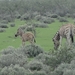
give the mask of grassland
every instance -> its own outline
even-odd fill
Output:
[[[47,25],[50,27],[46,28],[36,28],[36,42],[37,40],[36,44],[42,47],[44,50],[49,51],[53,49],[53,44],[52,39],[57,30],[59,29],[62,24],[65,24],[63,23],[62,23],[57,20],[55,20],[55,22],[51,24]],[[10,23],[8,24],[9,28],[6,29],[6,32],[0,33],[0,50],[7,48],[8,46],[12,46],[16,48],[20,47],[21,45],[21,41],[20,37],[15,38],[15,36],[14,36],[18,27],[21,25],[25,24],[25,21],[15,20],[15,27],[10,27]],[[74,20],[70,18],[67,20],[71,23],[75,23],[73,22]],[[29,44],[27,41],[26,45]]]

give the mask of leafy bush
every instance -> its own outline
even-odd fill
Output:
[[[75,65],[74,67],[75,64],[69,63],[71,64],[65,63],[61,63],[52,73],[52,75],[75,75]]]
[[[0,33],[1,33],[6,31],[4,28],[0,28]]]
[[[68,22],[68,20],[66,18],[62,17],[58,17],[59,22]]]
[[[5,67],[1,70],[0,75],[28,75],[29,72],[22,67],[16,64],[17,65],[12,65],[12,63],[9,67]]]
[[[7,20],[9,22],[13,22],[14,21],[14,17],[11,16],[11,15],[8,15],[4,16],[3,20]]]
[[[40,13],[36,11],[37,12],[33,12],[32,14],[35,19],[35,15],[36,16],[40,15]]]
[[[39,71],[40,72],[44,71],[42,72],[47,75],[50,74],[50,71],[48,66],[37,60],[33,60],[29,62],[27,66],[28,69],[35,74],[35,70],[37,74],[37,71],[40,75]]]
[[[13,23],[11,23],[10,26],[13,27],[16,25]]]
[[[8,21],[6,20],[2,20],[1,23],[4,24],[8,24]]]
[[[71,17],[71,14],[67,13],[66,15],[68,18]]]
[[[44,72],[46,71],[35,71],[33,75],[49,75]]]
[[[18,65],[22,66],[27,63],[27,57],[21,54],[18,54],[14,48],[8,47],[10,48],[5,49],[7,50],[2,51],[2,53],[0,57],[0,67],[10,66],[11,64],[15,65],[16,64],[20,64]],[[13,50],[13,51],[12,52],[12,50]]]
[[[46,28],[48,27],[48,25],[42,22],[37,22],[32,25],[35,27]]]
[[[34,70],[39,71],[43,68],[43,63],[38,61],[30,61],[28,64],[28,68],[32,71],[36,71]]]
[[[0,28],[8,28],[7,24],[1,23],[0,24]]]
[[[63,75],[75,75],[75,68],[74,70],[72,69],[66,69],[68,70],[64,71]]]
[[[50,23],[55,22],[53,21],[55,20],[50,17],[45,17],[43,16],[40,21],[45,23],[52,24]]]
[[[51,13],[50,12],[46,12],[45,14],[44,12],[44,16],[51,17]]]
[[[28,45],[21,49],[22,50],[23,50],[25,54],[29,57],[34,57],[38,55],[39,55],[39,54],[44,52],[42,48],[40,46],[36,45]]]
[[[21,16],[21,20],[29,20],[31,17],[29,13],[26,13]]]
[[[59,16],[56,14],[51,14],[51,18],[57,18]]]
[[[22,18],[21,17],[20,13],[17,11],[15,11],[15,17],[18,19]]]
[[[38,55],[35,59],[37,59],[37,60],[42,62],[42,63],[51,67],[50,69],[52,70],[57,67],[57,60],[56,56],[52,55],[44,54],[46,53],[42,53]]]
[[[52,75],[63,75],[64,71],[69,68],[69,64],[63,63],[57,67],[53,72]]]
[[[4,55],[10,54],[14,53],[14,52],[16,49],[14,47],[10,46],[8,48],[1,51],[1,54]]]
[[[40,20],[42,16],[41,15],[37,15],[33,18],[37,21],[41,21]]]

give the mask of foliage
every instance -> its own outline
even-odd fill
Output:
[[[0,28],[8,28],[7,24],[1,23],[0,24]]]
[[[1,33],[6,31],[4,28],[0,28],[0,33]]]
[[[48,28],[48,25],[46,23],[40,22],[37,22],[33,23],[34,28],[35,27],[42,28]]]
[[[13,23],[11,23],[10,26],[13,27],[16,25]]]
[[[40,46],[36,45],[28,45],[21,49],[22,50],[23,50],[25,54],[29,57],[34,57],[38,55],[39,55],[39,54],[44,52],[42,48]]]
[[[2,52],[1,56],[0,57],[0,67],[10,66],[11,64],[15,65],[16,64],[20,64],[18,65],[23,66],[26,62],[27,64],[27,57],[21,54],[18,54],[15,50],[14,52],[15,49],[11,47],[8,48],[3,51]]]

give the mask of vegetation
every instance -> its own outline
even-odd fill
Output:
[[[69,48],[68,49],[65,43],[65,39],[64,38],[62,43],[63,44],[62,48],[58,50],[54,50],[53,42],[52,39],[55,34],[62,25],[68,23],[75,23],[75,1],[73,0],[0,0],[0,75],[75,75],[75,55],[75,43]],[[27,26],[31,26],[34,28],[36,35],[35,33],[36,43],[35,45],[32,45],[27,42],[26,43],[24,47],[23,48],[22,43],[20,37],[15,38],[15,34],[18,28],[21,27],[24,31]],[[29,30],[31,30],[30,28]]]

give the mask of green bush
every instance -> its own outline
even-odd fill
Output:
[[[12,63],[9,67],[5,67],[1,70],[0,75],[27,75],[27,74],[26,70],[22,67],[21,67],[18,65],[12,65]]]
[[[27,63],[27,57],[22,54],[17,53],[17,52],[14,48],[10,47],[1,52],[2,53],[0,57],[0,67],[10,66],[11,64],[15,65],[16,64],[20,64],[18,65],[22,66]]]
[[[62,17],[58,17],[59,22],[68,22],[68,20],[66,18]]]
[[[0,33],[1,33],[6,31],[4,28],[0,28]]]
[[[26,56],[27,55],[29,57],[34,57],[38,55],[39,55],[39,54],[44,52],[42,48],[40,46],[36,45],[28,45],[21,49],[22,50],[23,50]]]
[[[40,21],[45,23],[50,24],[54,22],[55,20],[53,18],[49,17],[45,17],[43,16]]]
[[[37,22],[33,24],[34,27],[45,28],[49,27],[48,26],[48,25],[42,22]]]
[[[10,26],[13,27],[15,26],[15,23],[11,23]]]
[[[58,65],[56,56],[52,55],[44,54],[46,53],[42,53],[38,55],[35,59],[37,59],[37,60],[42,62],[44,64],[51,67],[49,68],[52,70],[57,67],[57,63]]]
[[[40,21],[42,16],[41,15],[37,15],[33,18],[37,21]]]
[[[4,24],[8,24],[8,21],[6,20],[2,20],[1,23]]]
[[[51,14],[51,18],[57,18],[59,16],[56,14]]]
[[[35,71],[33,75],[49,75],[44,72],[46,71]]]
[[[63,63],[59,65],[52,73],[52,75],[63,75],[64,71],[69,68],[69,64],[65,63]]]
[[[17,11],[15,11],[15,18],[20,19],[21,17],[20,13]]]
[[[14,16],[9,15],[5,15],[7,16],[4,16],[3,20],[7,20],[9,22],[13,22],[14,20]]]
[[[0,28],[8,28],[8,25],[3,23],[0,23]]]
[[[43,68],[43,63],[38,61],[30,61],[28,64],[28,68],[32,71],[36,71],[34,70],[39,71]]]
[[[21,20],[29,20],[31,17],[32,16],[28,13],[26,13],[21,16]]]
[[[64,71],[63,75],[75,75],[75,68],[74,70],[72,69],[66,69],[68,70]]]
[[[28,69],[35,74],[35,70],[37,74],[37,72],[40,74],[39,72],[43,71],[44,74],[49,75],[50,73],[49,66],[48,66],[37,60],[33,60],[29,62],[27,66]]]

